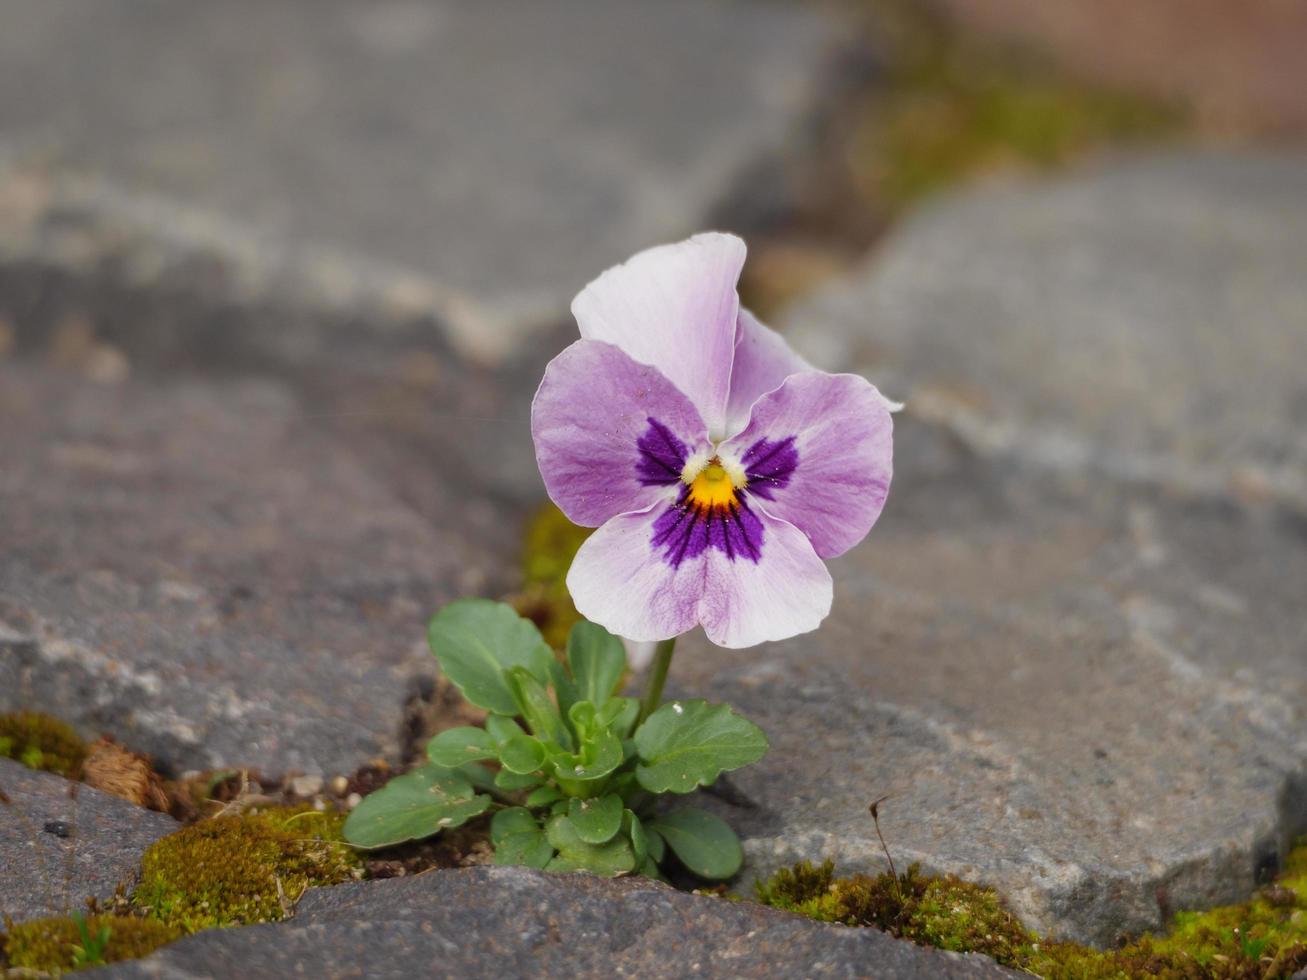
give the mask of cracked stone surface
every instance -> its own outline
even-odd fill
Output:
[[[1165,925],[1174,910],[1239,900],[1274,871],[1293,837],[1307,828],[1307,604],[1307,532],[1300,365],[1306,362],[1307,167],[1287,158],[1151,158],[1037,185],[978,191],[936,204],[889,241],[861,273],[815,297],[790,315],[791,333],[820,363],[864,372],[909,407],[899,419],[894,487],[883,520],[859,549],[834,563],[835,612],[818,633],[752,651],[709,651],[696,639],[672,671],[687,696],[706,687],[751,714],[772,737],[772,754],[734,781],[753,809],[714,801],[745,828],[751,875],[801,857],[832,856],[846,869],[884,865],[866,806],[886,793],[881,822],[894,856],[997,885],[1032,925],[1096,944]]]
[[[22,921],[84,909],[86,898],[110,899],[119,885],[131,885],[141,856],[151,843],[178,828],[172,817],[142,809],[118,798],[52,774],[34,771],[7,759],[0,759],[0,789],[6,798],[0,801],[0,916]]]
[[[312,414],[289,386],[269,379],[208,381],[187,377],[93,384],[77,373],[33,361],[0,362],[0,409],[6,464],[0,472],[0,510],[4,515],[0,575],[0,710],[26,708],[54,712],[92,735],[104,730],[175,769],[247,765],[270,771],[348,772],[375,755],[395,756],[405,700],[435,668],[424,642],[424,622],[444,601],[490,588],[515,551],[512,520],[467,481],[451,486],[414,459],[412,473],[425,479],[429,516],[407,503]]]
[[[348,290],[361,281],[384,282],[400,303],[441,310],[467,346],[501,351],[519,328],[556,317],[582,283],[636,249],[690,233],[747,178],[757,195],[780,191],[759,173],[816,103],[839,32],[818,12],[745,0],[703,4],[693,0],[474,4],[396,0],[367,5],[255,0],[185,7],[163,2],[6,0],[0,7],[0,138],[12,158],[40,163],[28,182],[37,186],[72,171],[76,197],[169,235],[240,241],[266,264],[293,252],[306,259],[325,290]],[[191,212],[171,212],[166,203],[180,202]]]
[[[1301,370],[1307,355],[1307,155],[1176,155],[1125,160],[1066,178],[960,194],[928,207],[891,236],[862,271],[839,288],[821,291],[787,317],[797,342],[827,366],[863,372],[919,413],[955,428],[973,443],[1037,456],[1056,466],[1096,465],[1126,479],[1163,480],[1214,494],[1233,490],[1244,498],[1279,497],[1307,507],[1307,389]]]
[[[1019,976],[984,957],[921,948],[874,930],[827,925],[757,906],[679,892],[645,879],[605,880],[584,875],[552,876],[522,868],[485,867],[312,890],[304,896],[293,919],[274,925],[207,931],[175,943],[142,960],[107,967],[92,975],[108,978],[175,978],[232,973],[257,979],[300,974],[397,978],[431,974],[454,977],[704,977],[769,978],[777,976],[911,978],[954,980]]]
[[[758,876],[798,859],[830,856],[846,871],[884,867],[867,806],[882,795],[881,826],[897,865],[913,862],[999,887],[1027,922],[1064,936],[1105,944],[1122,934],[1164,927],[1172,911],[1238,900],[1273,873],[1295,834],[1307,830],[1306,668],[1303,647],[1307,621],[1300,585],[1307,580],[1307,525],[1291,514],[1250,514],[1222,500],[1193,500],[981,458],[916,421],[900,423],[896,480],[886,513],[866,543],[832,564],[836,593],[833,613],[817,633],[747,651],[712,650],[697,636],[684,643],[671,672],[675,693],[730,701],[765,729],[773,747],[763,762],[731,775],[732,783],[754,806],[712,801],[746,836],[747,875]]]

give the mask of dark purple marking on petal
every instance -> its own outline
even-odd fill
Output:
[[[662,558],[675,569],[684,561],[697,557],[710,547],[722,551],[729,560],[744,559],[756,563],[761,557],[764,529],[761,521],[742,498],[732,505],[707,508],[689,502],[687,487],[676,503],[670,505],[654,522],[652,544],[655,549],[662,549]]]
[[[669,428],[650,416],[647,420],[649,427],[637,441],[640,457],[636,467],[642,486],[667,486],[678,482],[688,454],[686,446]]]
[[[799,464],[799,456],[793,435],[781,440],[772,441],[765,438],[759,440],[744,453],[741,462],[746,471],[749,491],[765,499],[772,500],[774,491],[785,487]]]

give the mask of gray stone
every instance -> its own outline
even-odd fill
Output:
[[[316,415],[290,386],[268,379],[137,378],[95,384],[76,371],[22,359],[0,364],[0,436],[5,462],[0,474],[0,707],[48,710],[93,734],[104,730],[175,769],[251,766],[265,771],[348,772],[374,756],[398,754],[406,702],[429,690],[435,664],[425,648],[424,622],[437,607],[455,597],[500,589],[519,537],[508,502],[487,492],[476,471],[450,472],[432,466],[431,454],[467,435],[439,418],[410,424],[397,401],[399,442],[356,458],[347,446],[379,441],[371,429]],[[414,449],[406,462],[402,444],[435,426],[447,429],[444,440]]]
[[[27,204],[57,185],[59,199],[98,213],[129,242],[135,227],[157,237],[210,242],[249,256],[249,277],[285,281],[287,265],[301,269],[323,294],[380,293],[395,303],[439,311],[467,346],[501,351],[516,329],[555,318],[582,283],[638,248],[694,231],[747,179],[770,194],[757,175],[814,103],[838,32],[817,12],[740,0],[703,4],[694,0],[469,4],[394,0],[379,4],[255,0],[205,5],[109,0],[89,6],[72,0],[5,0],[0,9],[0,140],[26,169]],[[63,241],[65,257],[85,256],[85,241]],[[151,275],[150,255],[137,252],[134,270]],[[24,253],[47,238],[19,238]]]
[[[947,424],[974,446],[1072,469],[1089,465],[1121,476],[1217,494],[1232,487],[1245,499],[1272,497],[1307,505],[1307,274],[1307,156],[1175,154],[1114,162],[1098,169],[1036,184],[1022,183],[960,194],[928,207],[888,238],[866,268],[839,286],[819,293],[788,316],[794,338],[822,363],[865,372],[917,414]]]
[[[87,898],[109,900],[119,886],[131,887],[141,856],[149,845],[177,828],[177,822],[166,815],[147,811],[121,799],[52,774],[34,771],[10,760],[0,759],[0,882],[0,916],[22,921],[84,909]]]
[[[886,865],[867,806],[878,798],[885,840],[899,868],[914,863],[996,886],[1031,926],[1096,944],[1166,925],[1172,911],[1242,899],[1275,871],[1294,836],[1307,828],[1307,686],[1306,523],[1292,511],[1248,511],[1225,499],[1199,499],[977,455],[936,427],[900,419],[895,482],[885,514],[866,542],[831,565],[837,586],[833,614],[816,633],[749,650],[709,649],[700,637],[687,638],[673,665],[669,690],[732,702],[767,731],[772,749],[762,762],[731,775],[734,792],[705,798],[745,834],[748,877],[800,859],[832,856],[843,871],[878,870]]]
[[[605,880],[583,875],[553,876],[522,868],[483,867],[309,891],[292,920],[275,925],[209,931],[178,941],[143,960],[115,965],[93,975],[109,978],[175,978],[237,974],[254,979],[306,974],[329,977],[611,977],[615,976],[769,978],[775,977],[980,978],[1018,976],[984,957],[940,952],[896,940],[878,931],[822,924],[758,906],[683,893],[644,879]]]

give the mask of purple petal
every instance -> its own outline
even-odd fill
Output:
[[[691,630],[698,623],[698,609],[704,586],[702,558],[676,569],[664,562],[651,543],[653,521],[666,505],[612,517],[583,543],[568,572],[567,587],[580,614],[612,632],[638,643],[666,639]]]
[[[569,572],[567,585],[578,610],[587,618],[632,641],[644,643],[674,637],[702,623],[711,641],[723,646],[743,647],[796,635],[816,628],[829,611],[832,597],[831,577],[804,534],[790,524],[755,509],[760,550],[753,558],[706,540],[701,548],[675,562],[669,561],[656,527],[677,505],[661,505],[636,513],[623,514],[607,522],[583,544]]]
[[[572,522],[594,527],[613,517],[669,498],[666,487],[678,482],[685,455],[707,447],[705,426],[693,404],[653,367],[638,364],[615,346],[582,339],[552,359],[532,405],[532,429],[538,464],[549,495]]]
[[[614,344],[637,362],[654,366],[694,403],[711,432],[723,434],[735,340],[738,300],[736,288],[746,253],[744,242],[732,235],[709,232],[677,244],[651,248],[610,269],[583,289],[571,304],[583,338]]]
[[[776,390],[760,398],[754,406],[748,427],[721,447],[722,456],[731,455],[743,464],[749,481],[745,493],[765,500],[767,512],[795,525],[810,538],[818,556],[829,559],[848,550],[865,536],[882,511],[892,477],[892,422],[889,403],[872,384],[854,374],[831,375],[818,372],[791,376]]]
[[[752,406],[759,397],[777,388],[789,375],[816,370],[792,350],[780,334],[760,323],[748,310],[741,308],[737,320],[734,361],[727,408],[726,433],[731,436],[741,431],[748,422]]]
[[[677,567],[685,560],[696,558],[709,548],[719,549],[731,560],[759,561],[761,555],[764,531],[762,522],[743,499],[739,500],[731,507],[700,508],[688,503],[688,489],[680,495],[676,503],[668,507],[655,519],[653,543],[668,564]]]
[[[705,553],[705,586],[698,617],[710,641],[723,647],[738,648],[786,638],[816,629],[831,609],[833,592],[832,578],[807,537],[793,525],[755,508],[767,538],[760,561],[731,561],[722,550],[712,549]]]

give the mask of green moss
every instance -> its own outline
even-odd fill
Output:
[[[555,505],[547,504],[539,510],[528,525],[523,552],[524,590],[510,600],[519,613],[532,619],[540,628],[547,642],[557,649],[564,647],[571,628],[580,618],[573,604],[565,583],[566,576],[578,549],[593,530],[573,525]]]
[[[277,808],[262,812],[220,817],[198,822],[154,843],[142,858],[141,880],[132,897],[133,904],[152,917],[188,932],[204,928],[282,919],[308,887],[338,883],[360,875],[360,865],[352,849],[343,844],[340,832],[344,815],[296,808]]]
[[[81,933],[77,921],[71,916],[36,920],[13,925],[0,942],[5,961],[10,968],[23,969],[52,974],[71,971],[78,968],[77,948],[81,943]],[[182,933],[175,927],[156,920],[122,915],[92,915],[85,918],[85,925],[90,934],[94,935],[107,928],[108,941],[100,962],[107,963],[138,958],[179,937]]]
[[[876,31],[891,35],[887,76],[863,104],[856,123],[850,158],[856,185],[893,211],[974,174],[1014,165],[1041,168],[1059,167],[1094,147],[1162,138],[1179,130],[1183,120],[1182,110],[1119,91],[1077,81],[1022,47],[977,42],[915,0],[866,0]]]
[[[923,876],[915,865],[897,878],[888,872],[878,875],[835,879],[833,865],[829,860],[816,868],[807,862],[782,871],[757,889],[763,903],[808,915],[819,920],[876,927],[922,944],[960,952],[982,952],[1003,963],[1015,966],[1021,951],[1034,940],[994,891],[950,877]]]
[[[71,778],[76,777],[87,754],[87,745],[68,724],[50,716],[34,712],[0,713],[0,757],[16,760],[30,768],[53,772]]]
[[[807,862],[778,872],[756,888],[763,903],[826,921],[876,927],[918,943],[954,951],[985,953],[1001,963],[1052,980],[1124,980],[1144,976],[1176,980],[1263,980],[1286,978],[1307,965],[1307,843],[1305,839],[1291,855],[1279,880],[1243,904],[1177,915],[1172,930],[1163,937],[1146,936],[1117,950],[1101,951],[1071,942],[1047,942],[1025,929],[994,891],[950,876],[923,876],[915,865],[905,874],[837,878],[829,860],[817,868]]]

